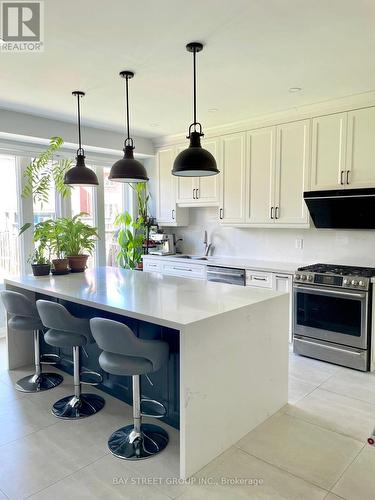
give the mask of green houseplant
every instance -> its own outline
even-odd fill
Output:
[[[34,276],[44,276],[50,274],[51,265],[50,260],[51,252],[50,233],[52,220],[47,220],[34,225],[33,241],[35,245],[35,249],[28,259],[31,265]],[[19,235],[26,231],[31,225],[31,223],[26,223],[20,230]]]
[[[32,196],[34,201],[43,203],[48,201],[52,183],[54,183],[57,192],[64,198],[70,196],[71,192],[70,186],[64,184],[64,177],[66,172],[73,165],[71,160],[62,158],[55,161],[54,156],[61,148],[65,141],[60,137],[51,137],[49,147],[33,159],[26,169],[24,174],[25,180],[25,185],[21,196],[25,197]]]
[[[68,259],[70,268],[72,272],[82,272],[86,269],[88,257],[95,251],[95,244],[99,236],[96,228],[82,222],[81,218],[86,214],[83,212],[71,218],[63,218],[59,219],[59,227],[62,245],[60,248]]]
[[[148,208],[149,196],[146,183],[135,183],[130,185],[136,195],[138,210],[138,216],[133,219],[129,212],[117,215],[113,224],[118,227],[117,236],[117,241],[120,248],[117,257],[118,264],[122,267],[134,270],[134,269],[141,268],[142,262],[143,247],[147,234],[148,214],[147,216]]]

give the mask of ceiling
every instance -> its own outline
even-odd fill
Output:
[[[71,90],[80,89],[88,92],[82,104],[83,120],[85,124],[117,130],[122,129],[124,122],[124,82],[117,76],[121,69],[133,69],[137,75],[130,83],[132,126],[135,133],[149,137],[184,132],[192,119],[192,56],[184,50],[186,42],[197,40],[205,43],[205,50],[198,55],[198,117],[205,127],[243,120],[264,114],[375,89],[375,2],[371,0],[191,0],[107,0],[49,0],[45,3],[45,52],[36,54],[0,53],[0,107],[71,121],[75,120],[75,101],[71,95]],[[287,90],[291,87],[301,87],[301,92],[292,93]]]

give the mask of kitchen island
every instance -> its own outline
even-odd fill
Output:
[[[180,429],[180,478],[189,477],[282,407],[287,401],[288,353],[288,294],[267,290],[201,281],[101,266],[78,274],[42,277],[24,276],[4,280],[6,288],[27,294],[33,300],[41,298],[60,301],[77,316],[87,317],[102,316],[120,320],[127,324],[142,338],[161,338],[170,344],[171,360],[169,370],[156,381],[161,397],[172,415],[169,423]],[[7,338],[9,370],[33,363],[32,335],[27,332],[15,332],[8,328]],[[108,376],[100,388],[116,395],[116,387],[121,387],[126,394],[126,384]],[[98,347],[89,351],[85,367],[97,367]],[[69,352],[59,352],[64,362],[62,368],[69,371]],[[113,429],[108,429],[109,436]]]

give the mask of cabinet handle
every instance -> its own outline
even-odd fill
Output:
[[[193,189],[193,199],[197,199],[195,197],[195,189]]]
[[[346,171],[342,170],[340,176],[340,184],[343,185],[344,185],[343,177],[345,172]]]
[[[172,209],[172,220],[176,219],[175,218],[175,209]]]
[[[193,272],[193,269],[189,268],[175,267],[173,267],[174,270],[185,271]]]
[[[346,184],[348,185],[350,184],[350,180],[349,175],[350,177],[350,172],[351,171],[347,170],[346,175]]]
[[[271,207],[270,214],[270,218],[273,219],[274,219],[274,207]]]
[[[199,188],[196,188],[196,199],[199,199]]]
[[[275,219],[279,219],[279,207],[277,207],[279,206],[275,207]]]
[[[219,213],[219,219],[221,219],[222,221],[223,217],[223,208],[220,208]]]
[[[262,277],[253,276],[252,278],[253,280],[262,281],[268,281],[268,278]]]

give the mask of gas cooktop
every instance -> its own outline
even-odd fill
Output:
[[[344,276],[351,275],[363,277],[375,277],[375,268],[365,267],[349,266],[329,264],[315,264],[307,266],[298,268],[298,271],[309,271],[314,273],[327,274],[325,273],[340,275]]]

